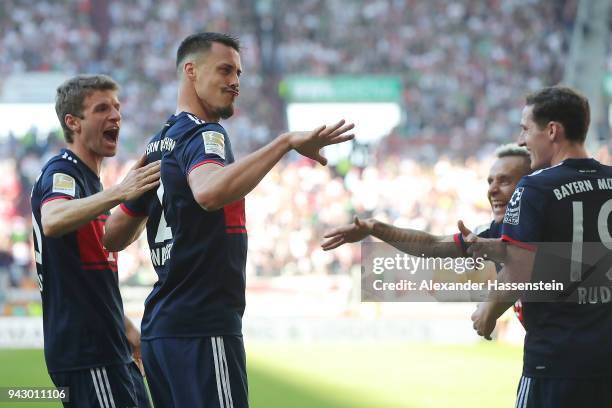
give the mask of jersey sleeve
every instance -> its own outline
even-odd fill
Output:
[[[489,239],[491,238],[495,238],[497,237],[493,237],[491,233],[491,229],[489,228],[487,228],[477,233],[477,236],[481,238]]]
[[[151,199],[150,195],[145,193],[139,197],[133,200],[123,202],[120,205],[121,210],[128,215],[132,217],[143,217],[147,216],[147,205],[148,199]]]
[[[456,246],[463,256],[466,256],[467,252],[467,246],[465,242],[461,233],[457,233],[453,235],[453,240]]]
[[[217,125],[206,124],[197,128],[178,154],[179,162],[186,177],[194,169],[204,164],[211,163],[224,167],[227,163],[226,158],[226,138],[225,131],[221,126]]]
[[[544,208],[546,201],[546,196],[535,186],[529,183],[523,178],[519,183],[508,203],[502,227],[502,240],[507,242],[529,250],[535,250],[535,243],[542,240],[542,223],[545,218]]]
[[[151,200],[157,200],[156,193],[157,195],[157,189],[152,189],[142,194],[138,197],[132,200],[126,201],[120,204],[120,209],[126,214],[132,217],[144,217],[148,216],[149,208]],[[147,148],[145,153],[146,157],[143,167],[159,159],[159,138],[158,140],[159,133],[151,138],[147,144]],[[150,147],[154,145],[154,149]]]
[[[59,199],[70,199],[81,198],[83,195],[83,186],[79,171],[76,167],[67,162],[58,161],[50,164],[41,176],[40,184],[41,202],[41,206],[48,202]]]

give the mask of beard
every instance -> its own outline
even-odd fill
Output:
[[[233,103],[229,105],[218,109],[216,113],[223,119],[227,119],[231,117],[234,113],[234,108]]]

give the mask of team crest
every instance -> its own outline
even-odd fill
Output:
[[[67,194],[73,197],[75,196],[75,190],[76,184],[74,178],[66,174],[60,173],[55,173],[53,176],[53,185],[52,192],[57,193]]]
[[[520,201],[525,187],[517,187],[512,196],[508,204],[504,218],[504,223],[514,225],[518,225],[520,217]]]
[[[206,154],[213,154],[218,156],[225,161],[225,156],[224,137],[222,133],[211,131],[206,131],[202,133],[205,151]]]

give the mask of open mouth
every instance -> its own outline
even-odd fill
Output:
[[[103,132],[103,136],[105,140],[111,143],[116,144],[118,139],[119,133],[119,128],[110,128],[112,129],[108,129]]]
[[[494,202],[496,201],[492,202],[492,207],[494,211],[500,211],[505,210],[507,203],[501,202]]]

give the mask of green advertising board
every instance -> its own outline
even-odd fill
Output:
[[[288,76],[279,83],[279,95],[288,102],[397,102],[401,99],[402,89],[402,84],[399,76],[346,76],[315,77],[311,76]]]

